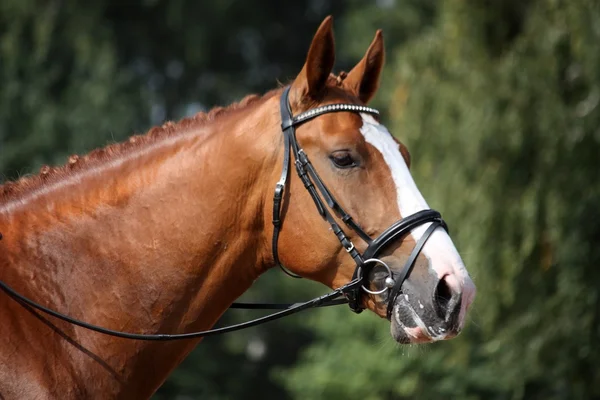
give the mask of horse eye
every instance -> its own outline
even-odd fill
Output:
[[[338,151],[331,154],[330,158],[335,166],[339,168],[351,168],[357,166],[356,162],[348,151]]]

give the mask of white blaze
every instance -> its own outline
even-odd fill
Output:
[[[418,189],[411,175],[407,165],[400,152],[399,147],[386,127],[379,123],[370,115],[361,113],[363,124],[360,130],[366,141],[379,151],[390,170],[396,188],[399,211],[403,218],[422,210],[430,208]],[[475,293],[475,287],[468,274],[463,262],[450,237],[443,228],[437,228],[427,241],[423,248],[422,252],[428,259],[431,267],[440,279],[447,274],[446,282],[455,290],[463,292],[463,298],[461,314],[459,318],[462,323],[467,304],[470,303]],[[411,234],[417,242],[431,223],[427,223],[412,229]]]

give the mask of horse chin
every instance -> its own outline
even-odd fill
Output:
[[[456,335],[451,334],[439,335],[433,335],[427,328],[415,310],[408,304],[399,302],[394,305],[392,312],[390,329],[392,337],[400,344],[414,344],[429,343],[437,341],[449,339]]]

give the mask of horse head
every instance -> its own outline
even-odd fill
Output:
[[[475,296],[475,287],[441,219],[436,217],[419,191],[410,172],[411,157],[407,148],[389,132],[379,119],[376,111],[367,106],[377,92],[385,58],[383,35],[379,30],[364,56],[349,73],[336,76],[331,73],[336,57],[331,17],[327,17],[314,36],[303,68],[282,95],[282,120],[284,132],[293,125],[291,139],[298,173],[290,176],[282,213],[283,224],[275,244],[274,258],[297,275],[318,281],[332,288],[339,288],[362,276],[362,289],[353,308],[357,311],[367,308],[391,322],[391,334],[399,343],[417,343],[448,339],[457,335],[463,327],[466,313]],[[366,263],[365,255],[375,260]]]

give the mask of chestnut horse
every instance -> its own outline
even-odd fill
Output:
[[[293,273],[337,289],[356,278],[357,258],[369,248],[368,237],[376,237],[396,222],[429,209],[409,173],[409,151],[388,132],[372,109],[365,107],[377,91],[384,60],[383,37],[379,30],[364,57],[348,74],[332,75],[335,48],[330,16],[320,26],[310,46],[303,69],[285,90],[278,88],[261,97],[249,96],[236,105],[152,129],[144,136],[133,136],[126,142],[97,150],[83,157],[72,156],[65,167],[42,169],[41,174],[0,185],[0,280],[24,296],[74,318],[114,330],[145,333],[179,333],[210,329],[228,308],[260,275],[280,262]],[[201,339],[161,342],[125,339],[95,332],[43,314],[0,291],[0,399],[149,398]],[[405,269],[394,296],[390,295],[392,274],[373,267],[366,289],[379,294],[363,291],[356,305],[391,321],[391,334],[399,343],[421,343],[452,338],[462,330],[466,313],[476,289],[442,223],[428,221],[410,225],[407,233],[381,251],[380,262],[396,276]],[[326,105],[346,103],[345,112],[324,112],[295,127],[298,142],[329,191],[362,230],[335,231],[349,221],[315,208],[314,189],[302,174],[290,174],[283,197],[277,252],[273,248],[273,187],[280,177],[285,151],[280,104],[284,92],[294,115]]]

